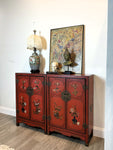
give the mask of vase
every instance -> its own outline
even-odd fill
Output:
[[[33,52],[32,56],[29,57],[29,62],[31,70],[31,73],[39,73],[40,72],[39,67],[40,69],[40,58],[38,54],[37,55],[36,50],[34,50],[34,54]]]

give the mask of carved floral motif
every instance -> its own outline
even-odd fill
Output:
[[[40,112],[40,100],[36,100],[38,101],[33,101],[35,108],[33,111],[34,114],[39,114]]]
[[[61,110],[62,106],[58,106],[55,102],[54,105],[54,117],[56,117],[58,119],[62,119],[62,117],[59,113]]]
[[[28,86],[28,80],[26,79],[20,79],[19,82],[19,88],[22,90],[26,90]]]
[[[32,89],[33,87],[34,92],[40,93],[40,92],[42,88],[42,83],[40,79],[33,79],[31,85]]]
[[[76,96],[78,92],[77,89],[77,84],[72,84],[72,86],[74,89],[73,94]]]
[[[21,98],[20,103],[22,107],[21,110],[24,114],[25,113],[27,112],[25,109],[26,104],[27,105],[25,101],[24,102],[24,97],[22,96],[21,95],[20,100]]]
[[[54,87],[53,92],[57,92],[55,93],[61,92],[59,87],[60,85],[59,81],[58,83],[57,81],[55,84],[54,82],[55,88]]]
[[[76,106],[72,106],[70,109],[70,112],[69,112],[73,118],[72,119],[73,124],[78,125],[80,125],[79,118],[79,113],[77,111]]]

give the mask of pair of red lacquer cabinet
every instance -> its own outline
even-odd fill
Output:
[[[93,74],[92,76],[78,75],[62,75],[38,74],[20,73],[16,73],[16,124],[19,125],[19,123],[24,123],[28,125],[42,128],[45,132],[45,133],[49,134],[51,132],[58,132],[67,136],[71,136],[79,138],[86,142],[84,143],[88,146],[90,138],[93,134]]]

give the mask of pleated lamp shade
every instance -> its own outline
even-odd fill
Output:
[[[34,35],[30,35],[27,40],[27,49],[34,50],[34,48],[37,50],[41,50],[42,48],[42,43],[41,38],[37,35],[36,34],[36,30],[34,30]]]

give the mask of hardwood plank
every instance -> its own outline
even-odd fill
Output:
[[[16,119],[15,117],[3,114],[0,113],[0,144],[4,144],[9,146],[15,149],[16,150],[104,150],[104,139],[96,137],[93,137],[88,147],[85,146],[83,142],[75,138],[70,138],[63,135],[57,133],[53,133],[50,135],[46,135],[43,130],[36,128],[30,127],[26,125],[22,124],[20,126],[16,126]]]

